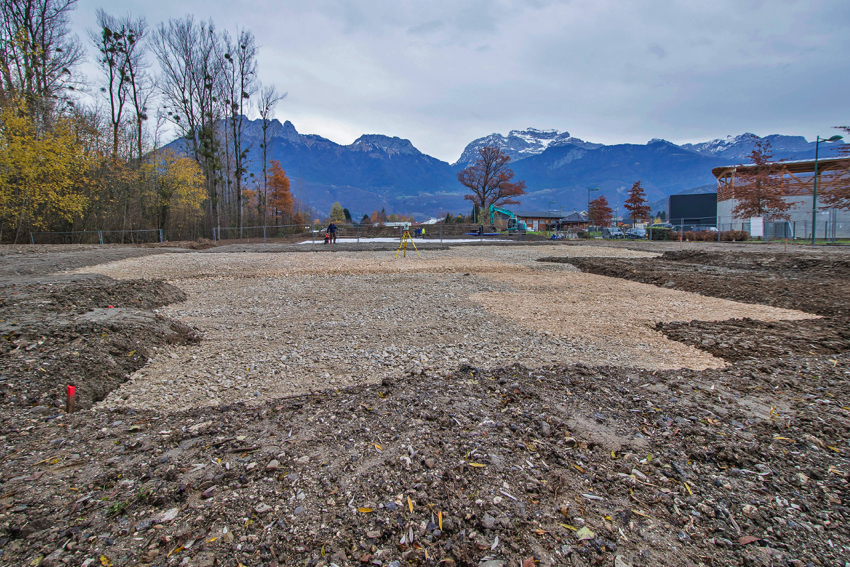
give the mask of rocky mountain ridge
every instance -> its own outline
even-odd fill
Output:
[[[633,182],[641,179],[650,201],[657,201],[669,195],[716,182],[710,170],[718,166],[747,162],[756,137],[748,133],[699,143],[679,145],[655,138],[646,144],[623,144],[607,145],[581,140],[564,131],[529,128],[510,131],[507,136],[496,133],[472,141],[453,165],[421,152],[406,138],[367,133],[346,146],[317,135],[299,133],[292,122],[273,120],[267,127],[269,158],[280,162],[292,180],[305,189],[308,201],[321,212],[328,212],[333,202],[339,201],[358,217],[381,209],[424,217],[469,210],[469,202],[463,199],[465,190],[457,181],[456,173],[472,162],[479,148],[489,145],[499,147],[512,157],[512,166],[518,178],[526,181],[528,193],[522,200],[522,209],[545,208],[553,201],[566,210],[586,208],[587,187],[600,187],[613,206],[622,205]],[[776,135],[768,136],[777,159],[803,159],[814,157],[814,144],[799,136]],[[261,167],[262,120],[247,120],[244,139],[248,150],[248,171],[257,177]],[[820,157],[834,155],[837,144],[821,144]],[[171,147],[184,148],[184,141],[174,140]]]

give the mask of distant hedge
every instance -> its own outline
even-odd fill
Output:
[[[660,241],[668,241],[674,239],[673,230],[669,228],[653,228],[651,229],[647,229],[647,232],[651,240]]]
[[[702,241],[707,242],[718,241],[718,232],[705,231],[695,232],[689,231],[684,233],[684,240],[689,241]],[[749,239],[749,234],[745,231],[739,231],[734,230],[730,231],[723,231],[719,233],[719,241],[745,241]]]

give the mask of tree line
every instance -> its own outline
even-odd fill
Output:
[[[99,9],[86,40],[99,69],[96,77],[82,77],[80,67],[89,54],[82,41],[69,30],[69,21],[77,0],[0,0],[0,240],[20,242],[28,231],[51,231],[163,229],[170,238],[192,238],[210,234],[213,227],[234,227],[240,230],[247,224],[304,224],[316,214],[305,203],[303,182],[296,180],[294,191],[282,166],[268,157],[269,130],[276,105],[286,96],[273,85],[260,82],[257,60],[259,49],[252,31],[238,27],[231,32],[190,16],[150,26],[143,17],[117,16]],[[250,114],[261,118],[263,140],[254,149],[245,137]],[[249,158],[259,153],[261,175],[248,173]],[[162,149],[165,136],[175,131],[180,139],[173,149]]]

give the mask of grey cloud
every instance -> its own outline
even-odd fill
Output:
[[[648,51],[659,58],[659,59],[663,59],[667,57],[667,52],[659,43],[653,43],[648,46]]]
[[[407,29],[407,35],[428,35],[444,28],[445,24],[440,20],[432,20]]]

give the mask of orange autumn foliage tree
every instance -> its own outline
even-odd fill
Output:
[[[839,209],[850,210],[850,184],[844,183],[820,194],[820,201],[823,205]],[[844,144],[839,150],[839,155],[849,158],[842,165],[838,175],[845,175],[850,168],[850,144]],[[841,126],[837,129],[843,130],[846,134],[850,134],[850,127],[846,126]]]
[[[773,155],[770,142],[762,139],[756,139],[754,147],[750,154],[751,164],[747,165],[747,169],[739,169],[736,175],[735,183],[732,189],[732,197],[737,200],[731,214],[738,218],[765,217],[769,220],[789,220],[788,211],[794,204],[783,199],[785,193],[782,180],[781,161],[772,161]]]
[[[511,159],[509,155],[502,153],[500,149],[495,147],[485,147],[478,150],[479,156],[472,164],[457,174],[458,181],[468,189],[471,193],[464,196],[464,200],[469,200],[484,214],[489,215],[489,206],[494,205],[499,206],[520,204],[518,197],[526,194],[524,181],[513,182],[514,173],[508,166]]]
[[[647,202],[644,190],[640,180],[634,183],[629,193],[629,198],[625,201],[624,206],[628,210],[630,218],[636,221],[650,218],[651,212],[650,207]]]
[[[590,202],[589,213],[590,220],[592,220],[594,225],[606,227],[609,226],[613,216],[613,211],[604,195],[603,195]]]
[[[293,211],[293,198],[289,179],[278,161],[272,160],[268,175],[269,207],[276,222],[281,222],[286,223],[292,221]]]

